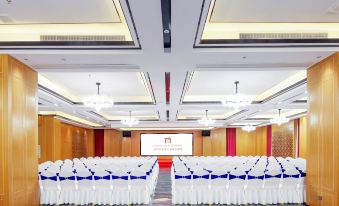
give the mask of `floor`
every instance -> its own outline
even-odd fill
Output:
[[[155,193],[152,199],[152,201],[150,205],[155,206],[165,206],[172,205],[171,200],[171,184],[170,173],[170,169],[161,169],[159,174],[158,181]],[[289,204],[289,206],[293,206],[293,204]],[[295,204],[295,206],[299,206],[301,205]]]

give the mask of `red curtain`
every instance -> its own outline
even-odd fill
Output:
[[[100,157],[104,156],[104,130],[102,129],[96,129],[95,131],[94,129],[95,143],[95,156],[99,156]]]
[[[272,126],[270,125],[268,126],[267,127],[267,156],[271,156],[272,154]]]
[[[226,156],[236,156],[236,128],[226,128]]]
[[[297,134],[298,132],[297,137],[297,157],[299,157],[300,147],[300,119],[297,119]]]

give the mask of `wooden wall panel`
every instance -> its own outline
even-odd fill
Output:
[[[38,142],[40,146],[40,154],[39,163],[41,163],[47,161],[53,161],[62,159],[62,154],[61,147],[62,143],[61,136],[61,124],[59,120],[54,118],[53,116],[39,116],[39,127]]]
[[[236,138],[236,154],[239,156],[247,156],[252,155],[250,156],[262,155],[266,155],[266,139],[267,141],[266,132],[267,127],[257,127],[255,131],[249,132],[244,131],[240,128],[237,128],[236,133],[237,131]]]
[[[294,120],[289,122],[281,125],[272,125],[272,156],[289,157],[294,157],[295,155],[295,141],[296,137],[295,130]]]
[[[0,181],[0,205],[38,205],[38,188],[37,175],[38,162],[37,155],[38,141],[37,96],[37,73],[27,66],[15,59],[7,55],[0,55],[0,93],[1,99],[0,122]]]
[[[94,156],[94,133],[93,129],[88,129],[64,123],[63,123],[58,119],[53,116],[43,116],[39,115],[39,135],[40,155],[39,162],[51,161],[68,159],[72,159],[76,157],[85,157]]]
[[[217,129],[211,130],[211,151],[211,155],[214,156],[225,156],[226,152],[226,129],[224,128],[219,128],[221,129]]]
[[[338,107],[339,103],[339,54],[337,53],[310,68],[307,75],[308,81],[308,95],[309,105],[307,124],[307,139],[306,143],[307,175],[306,185],[307,191],[307,203],[310,205],[323,205],[330,206],[339,205],[339,153],[338,149],[339,141],[339,111]]]
[[[301,119],[300,117],[300,121],[299,125],[300,129],[299,144],[299,157],[304,158],[306,158],[306,154],[307,138],[307,119],[306,117],[302,117]]]
[[[236,131],[236,152],[237,156],[248,156],[250,155],[255,156],[256,154],[257,141],[256,140],[256,131],[250,132],[243,131],[241,128],[237,128]]]

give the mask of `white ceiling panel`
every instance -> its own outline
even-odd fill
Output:
[[[200,119],[204,117],[205,117],[206,112],[202,109],[203,110],[182,110],[178,112],[178,114],[177,119],[181,120],[190,119]],[[225,119],[230,116],[240,111],[236,110],[234,110],[226,108],[225,109],[219,110],[208,110],[208,117],[214,119]]]
[[[87,97],[97,93],[96,81],[101,83],[100,89],[100,93],[111,98],[116,102],[152,102],[152,97],[143,73],[137,72],[62,72],[40,72],[39,80],[39,84],[48,88],[76,102],[80,102]]]
[[[287,23],[296,22],[339,22],[339,2],[336,0],[285,0],[284,1],[278,0],[215,0],[215,3],[211,17],[211,22],[277,22],[289,22]]]
[[[239,80],[238,92],[244,94],[251,95],[254,97],[263,93],[278,84],[292,76],[296,75],[301,71],[291,70],[282,70],[278,71],[215,71],[211,72],[204,71],[194,72],[190,83],[187,91],[184,97],[183,101],[221,101],[227,95],[231,95],[235,93],[235,86],[234,82]]]
[[[56,23],[108,23],[116,23],[121,21],[115,4],[119,1],[107,0],[36,0],[24,0],[18,1],[14,0],[9,4],[4,0],[0,2],[0,16],[5,17],[4,20],[0,17],[0,23],[5,24],[33,24]]]
[[[129,111],[111,111],[108,109],[104,109],[99,112],[95,112],[102,116],[106,119],[115,121],[124,119],[129,117]],[[157,120],[158,118],[158,113],[155,111],[132,111],[131,116],[136,119],[139,120]]]
[[[273,118],[278,117],[278,109],[273,109],[275,110],[264,111],[266,112],[261,112],[260,114],[253,116],[249,117],[252,118],[269,118],[269,119]],[[282,109],[281,111],[281,115],[287,117],[299,114],[306,112],[307,112],[307,109]]]

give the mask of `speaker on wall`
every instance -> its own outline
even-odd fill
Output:
[[[131,131],[123,131],[122,134],[122,136],[127,138],[131,137]]]
[[[205,137],[209,137],[210,135],[210,130],[202,130],[202,136]]]

